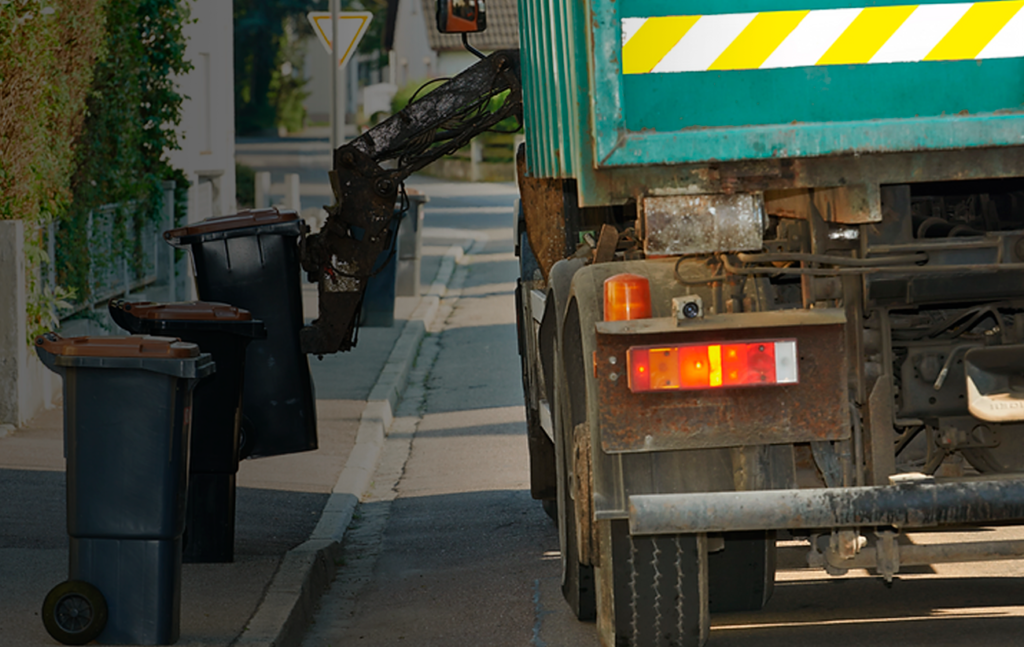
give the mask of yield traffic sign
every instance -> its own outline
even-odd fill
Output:
[[[339,12],[338,17],[338,46],[339,66],[345,65],[354,53],[358,44],[364,35],[372,19],[372,14],[368,12]],[[322,11],[320,12],[309,12],[307,16],[318,38],[329,54],[331,53],[331,12]]]

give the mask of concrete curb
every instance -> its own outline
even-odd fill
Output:
[[[466,252],[461,245],[455,244],[445,253],[435,280],[414,310],[392,350],[371,393],[361,418],[356,443],[323,510],[319,521],[308,540],[285,554],[262,599],[243,632],[231,645],[251,647],[300,647],[306,629],[313,618],[317,602],[334,578],[341,552],[341,543],[362,495],[368,489],[380,458],[386,436],[393,422],[393,414],[404,390],[422,339],[439,311],[440,299],[445,295],[456,266]]]

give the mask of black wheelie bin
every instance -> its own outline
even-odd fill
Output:
[[[217,367],[216,373],[196,386],[193,396],[188,498],[183,554],[184,563],[233,562],[235,527],[236,476],[239,459],[239,427],[246,349],[252,340],[266,338],[263,322],[254,320],[248,311],[226,304],[202,302],[160,304],[116,299],[107,304],[111,317],[122,328],[132,333],[175,337],[197,344],[203,352],[210,353]]]
[[[197,382],[214,371],[214,362],[194,344],[171,338],[145,336],[64,338],[50,332],[36,339],[36,351],[43,363],[63,377],[67,504],[67,528],[70,539],[69,580],[54,588],[43,603],[42,619],[51,636],[67,644],[83,644],[93,639],[105,644],[157,645],[174,643],[179,637],[182,536],[185,524],[189,430],[193,389]]]
[[[371,274],[368,279],[360,314],[360,325],[366,327],[380,327],[389,328],[394,325],[394,315],[396,295],[397,254],[395,249],[386,249],[379,255],[372,268]]]
[[[242,410],[243,416],[240,454],[241,458],[278,455],[317,449],[315,398],[307,356],[302,352],[299,336],[303,321],[298,240],[305,232],[305,224],[294,211],[281,211],[273,208],[248,211],[204,221],[163,233],[166,242],[191,252],[199,298],[203,301],[225,303],[247,310],[266,327],[267,339],[253,341],[247,348]]]

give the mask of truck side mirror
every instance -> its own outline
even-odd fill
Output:
[[[479,32],[486,29],[486,16],[484,0],[438,0],[437,7],[437,28],[442,33],[466,33]]]

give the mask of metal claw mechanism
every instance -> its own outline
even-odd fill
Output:
[[[335,150],[330,180],[336,202],[325,208],[329,215],[321,231],[305,239],[300,250],[301,263],[310,282],[318,283],[319,317],[300,331],[301,346],[304,353],[320,355],[349,350],[356,345],[359,314],[367,283],[381,254],[390,249],[393,254],[396,232],[405,207],[403,183],[408,176],[445,155],[451,154],[468,144],[472,138],[495,127],[501,121],[512,116],[522,123],[522,102],[518,50],[505,50],[492,54],[432,90],[380,124]]]

